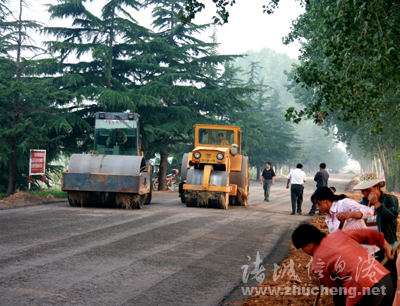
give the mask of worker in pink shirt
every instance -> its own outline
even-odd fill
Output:
[[[295,247],[300,248],[306,253],[313,256],[312,270],[318,277],[324,285],[332,289],[332,293],[335,305],[358,306],[369,306],[390,305],[393,293],[393,287],[390,272],[365,250],[360,244],[376,245],[384,250],[387,257],[393,260],[394,254],[393,249],[385,239],[383,234],[375,230],[365,229],[337,230],[328,235],[322,232],[317,228],[308,224],[302,224],[292,233],[292,240]]]
[[[367,229],[365,222],[365,220],[372,216],[373,212],[371,208],[358,203],[352,199],[348,198],[343,194],[339,195],[334,194],[329,187],[319,187],[314,193],[311,198],[312,203],[314,200],[320,212],[327,214],[325,220],[329,230],[331,233],[338,229],[342,220],[344,223],[343,229]],[[371,254],[378,252],[379,248],[375,246],[365,245],[364,248]]]

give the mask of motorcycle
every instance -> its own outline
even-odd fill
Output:
[[[176,175],[179,174],[179,170],[175,169],[172,169],[170,174],[167,174],[166,178],[167,182],[167,190],[171,189],[175,184],[176,182]],[[158,190],[159,180],[158,174],[157,173],[157,177],[152,179],[153,192]]]

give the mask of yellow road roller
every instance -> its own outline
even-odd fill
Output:
[[[179,193],[182,203],[185,203],[187,207],[203,207],[227,209],[229,205],[235,205],[244,206],[248,204],[249,192],[249,161],[248,157],[241,155],[241,138],[242,132],[240,128],[235,126],[226,126],[197,124],[195,127],[195,147],[193,151],[183,155],[181,174],[181,182],[179,186]]]

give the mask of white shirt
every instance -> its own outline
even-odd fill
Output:
[[[292,170],[288,176],[287,179],[290,179],[290,183],[293,184],[304,184],[302,183],[306,182],[306,176],[305,172],[304,172],[299,168],[295,168],[297,169]]]

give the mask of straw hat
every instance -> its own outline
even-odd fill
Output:
[[[353,191],[356,190],[362,190],[370,188],[378,184],[379,184],[380,187],[384,187],[385,185],[385,181],[381,179],[378,179],[377,174],[369,171],[367,171],[360,176],[360,181],[355,187],[354,185]]]

